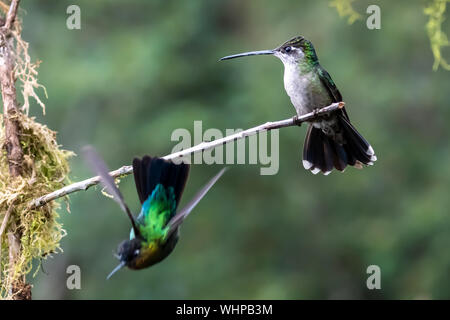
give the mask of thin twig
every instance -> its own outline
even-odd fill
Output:
[[[334,103],[328,106],[307,114],[279,121],[269,122],[234,134],[226,137],[209,142],[203,142],[195,146],[163,157],[164,159],[169,160],[182,157],[191,154],[211,149],[218,146],[254,135],[260,132],[268,131],[276,129],[298,125],[302,123],[324,115],[341,108],[345,105],[343,101],[338,103]],[[99,183],[100,179],[96,176],[67,186],[53,192],[31,201],[28,206],[30,209],[34,209],[44,205],[51,201],[78,191],[86,190],[90,187]],[[128,175],[133,172],[132,166],[124,166],[114,171],[110,171],[110,175],[115,178]]]
[[[0,86],[2,95],[4,114],[3,120],[5,129],[5,138],[4,147],[6,151],[6,156],[8,160],[10,174],[12,178],[20,176],[22,172],[23,151],[20,142],[20,134],[21,128],[17,116],[19,112],[16,95],[14,68],[15,63],[14,58],[13,47],[8,36],[11,26],[16,16],[19,0],[12,0],[10,8],[7,14],[5,25],[0,28]]]
[[[14,22],[17,12],[19,5],[20,0],[12,0],[11,3],[6,19],[6,21],[4,27],[4,28],[9,30]]]
[[[3,219],[2,223],[0,227],[0,256],[2,252],[2,241],[3,233],[5,232],[11,213],[13,209],[13,204],[11,204],[7,210]],[[0,284],[1,282],[2,273],[0,269]]]
[[[5,215],[1,225],[0,228],[0,249],[1,247],[1,240],[2,236],[6,229],[7,224],[9,220],[13,207],[13,205],[10,205]]]

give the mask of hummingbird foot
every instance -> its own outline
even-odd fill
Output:
[[[313,115],[316,119],[318,117],[319,111],[321,108],[314,108],[313,111]]]
[[[296,115],[292,117],[293,122],[300,127],[302,123],[303,122],[298,121],[298,115]]]

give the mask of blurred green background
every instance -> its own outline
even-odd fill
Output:
[[[44,271],[31,278],[34,299],[233,299],[450,298],[450,206],[449,89],[450,71],[432,71],[433,58],[425,30],[424,1],[375,1],[381,8],[381,30],[367,30],[365,9],[374,1],[357,0],[355,7],[365,18],[349,26],[325,0],[232,1],[90,1],[23,1],[23,38],[29,42],[32,59],[42,59],[38,80],[48,89],[47,115],[43,116],[38,105],[32,106],[31,114],[57,132],[62,147],[79,153],[81,146],[88,143],[96,146],[112,169],[129,164],[134,156],[168,154],[176,143],[169,140],[174,129],[183,128],[193,131],[193,120],[203,120],[203,128],[247,128],[268,121],[291,117],[295,113],[282,84],[282,63],[273,57],[258,57],[218,63],[221,56],[244,51],[273,48],[291,37],[302,34],[314,43],[321,63],[333,77],[344,98],[352,121],[374,147],[379,159],[374,166],[360,170],[350,168],[343,174],[334,171],[330,176],[313,175],[302,168],[301,159],[305,127],[280,129],[280,169],[276,176],[260,176],[260,165],[234,165],[199,205],[182,228],[181,239],[173,254],[160,264],[143,271],[122,270],[107,282],[105,278],[117,262],[112,253],[129,232],[129,221],[114,202],[100,194],[98,187],[70,196],[71,214],[61,208],[61,219],[68,234],[60,244],[64,252],[44,261]],[[193,165],[182,203],[186,202],[221,166]],[[134,212],[140,210],[133,179],[129,175],[119,186]],[[66,285],[66,267],[72,264],[80,265],[82,278],[80,290],[67,290]],[[66,25],[66,7],[77,3],[81,9],[81,30],[67,30]],[[368,290],[366,268],[373,263],[381,268],[381,290]],[[71,160],[73,182],[92,176],[79,156]],[[445,22],[442,29],[449,31],[449,22]]]

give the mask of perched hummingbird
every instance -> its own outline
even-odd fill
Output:
[[[280,59],[284,65],[284,87],[299,116],[327,106],[333,103],[342,101],[342,96],[329,74],[320,64],[312,43],[302,36],[298,36],[284,43],[275,49],[271,50],[254,51],[227,56],[219,60],[224,60],[253,55],[272,55]],[[342,108],[312,121],[309,125],[303,149],[303,167],[315,174],[321,171],[327,176],[334,168],[343,172],[347,165],[362,168],[362,165],[372,165],[377,158],[372,147],[351,124],[345,108]]]
[[[143,269],[160,262],[172,252],[179,238],[179,229],[184,220],[222,175],[226,168],[223,169],[208,182],[184,208],[176,212],[188,177],[189,165],[184,163],[178,164],[157,157],[145,156],[141,159],[135,158],[133,162],[134,178],[138,195],[142,206],[139,216],[135,219],[125,202],[122,195],[114,183],[114,179],[110,176],[107,166],[93,148],[88,146],[84,148],[84,156],[89,165],[100,178],[101,183],[119,204],[122,210],[126,212],[131,222],[132,227],[129,240],[124,240],[119,246],[116,256],[120,261],[119,265],[108,275],[107,280],[120,269],[125,266],[131,269]]]

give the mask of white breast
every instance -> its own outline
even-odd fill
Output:
[[[313,71],[303,72],[297,64],[285,64],[284,81],[284,87],[291,100],[291,101],[295,108],[298,115],[301,115],[312,111],[313,109],[322,107],[328,105],[328,95],[321,84],[317,74]]]

